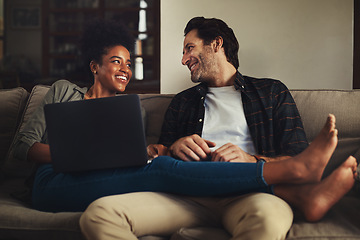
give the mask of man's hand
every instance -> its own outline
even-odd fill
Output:
[[[212,153],[212,157],[211,161],[218,162],[256,162],[256,161],[255,157],[254,157],[249,154],[245,152],[239,147],[238,146],[231,143],[227,143],[216,150]]]
[[[216,144],[213,142],[206,140],[202,138],[198,135],[197,134],[193,134],[193,135],[181,138],[174,143],[168,148],[170,152],[173,157],[178,158],[184,161],[199,161],[202,159],[207,159],[207,158],[211,153],[210,147],[214,147]]]
[[[151,159],[155,158],[159,156],[164,156],[169,155],[168,148],[165,146],[161,144],[150,144],[147,148],[147,153],[149,158]]]

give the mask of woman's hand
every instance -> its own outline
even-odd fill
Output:
[[[167,156],[169,155],[168,148],[165,146],[161,144],[150,144],[147,148],[147,153],[149,158],[151,159],[155,158],[159,156]]]

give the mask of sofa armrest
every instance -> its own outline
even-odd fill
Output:
[[[29,94],[24,88],[18,87],[20,88],[8,89],[0,89],[0,117],[1,115],[0,122],[0,168],[1,168],[5,160],[8,150],[15,135],[17,129],[27,101]]]

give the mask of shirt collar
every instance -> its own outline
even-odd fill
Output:
[[[238,90],[243,91],[245,88],[245,84],[246,86],[245,80],[242,74],[238,71],[236,73],[236,77],[234,82],[234,86],[236,90]],[[206,83],[201,83],[195,87],[197,88],[196,89],[198,93],[199,93],[201,97],[205,97],[208,91],[208,87]]]
[[[246,86],[245,80],[243,76],[240,72],[237,71],[236,76],[234,83],[234,85],[237,90],[240,89],[242,92],[245,88],[245,84]]]
[[[200,84],[196,86],[196,90],[200,95],[201,97],[205,97],[208,91],[208,87],[206,83],[200,83]]]

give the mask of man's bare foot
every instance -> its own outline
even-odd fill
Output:
[[[354,174],[357,166],[356,159],[351,156],[330,175],[322,181],[318,183],[299,185],[294,186],[294,185],[281,186],[277,189],[275,189],[275,194],[277,194],[290,204],[298,208],[304,215],[307,221],[314,222],[320,220],[329,210],[337,202],[351,189],[354,183]]]
[[[317,136],[307,148],[303,152],[296,156],[292,158],[294,167],[292,169],[295,171],[292,173],[295,178],[293,183],[306,183],[319,182],[321,179],[324,170],[334,151],[336,147],[338,142],[338,138],[337,136],[338,132],[335,128],[335,116],[330,113],[325,124],[325,125]]]

